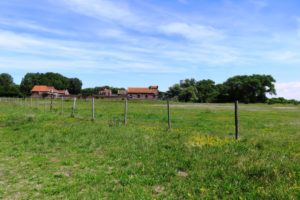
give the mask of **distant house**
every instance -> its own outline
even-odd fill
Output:
[[[108,97],[112,96],[112,90],[105,88],[99,91],[99,95]]]
[[[158,90],[158,86],[150,86],[147,88],[128,88],[127,93],[127,97],[131,99],[157,99],[158,97],[159,92]]]
[[[45,97],[53,95],[55,97],[68,96],[70,95],[68,91],[69,90],[58,90],[56,89],[52,86],[41,85],[37,85],[33,87],[31,91],[31,96],[34,97]]]
[[[70,94],[68,90],[57,90],[58,95],[61,96],[69,96]]]
[[[118,90],[117,95],[120,97],[126,97],[127,95],[127,91],[125,90]]]

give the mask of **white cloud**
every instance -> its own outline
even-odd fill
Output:
[[[70,9],[81,14],[101,20],[105,21],[106,20],[113,20],[122,24],[123,23],[128,24],[139,23],[139,20],[137,16],[131,10],[128,5],[121,1],[99,0],[63,0],[63,1],[68,7]]]
[[[11,68],[27,70],[54,70],[62,68],[64,69],[101,70],[123,72],[137,72],[160,73],[177,73],[182,72],[183,69],[178,66],[174,72],[174,66],[170,66],[167,62],[162,62],[150,58],[149,54],[152,54],[153,50],[151,48],[147,51],[141,53],[139,49],[129,48],[119,45],[115,46],[111,45],[106,46],[102,44],[100,48],[97,44],[72,41],[65,41],[41,38],[28,35],[19,35],[9,32],[0,31],[0,56],[0,69],[4,69],[10,66]]]
[[[39,45],[43,44],[41,42],[30,37],[24,36],[26,35],[21,36],[20,34],[16,34],[11,32],[4,31],[0,31],[0,47],[5,47],[18,48],[22,48],[28,46]]]
[[[48,28],[44,26],[42,26],[38,24],[33,21],[24,21],[18,20],[4,19],[0,19],[0,25],[3,25],[9,27],[14,27],[31,30],[43,32],[51,33],[59,35],[65,35],[69,36],[74,35],[74,32],[71,32],[63,31],[51,28]]]
[[[106,20],[112,23],[110,28],[103,28],[96,33],[100,38],[114,40],[116,39],[123,44],[119,45],[126,47],[122,49],[130,54],[138,55],[142,54],[143,58],[146,54],[147,60],[159,60],[163,63],[173,63],[178,60],[178,66],[187,66],[203,64],[203,63],[215,65],[231,63],[237,60],[237,54],[235,50],[229,46],[218,43],[226,37],[222,32],[213,27],[195,23],[189,23],[181,22],[186,20],[193,21],[183,16],[177,17],[172,16],[171,22],[169,14],[164,9],[164,13],[160,13],[155,17],[146,13],[140,13],[135,9],[133,12],[130,7],[125,4],[126,1],[90,0],[64,0],[67,9],[71,9],[75,12],[101,20]],[[191,41],[191,43],[183,41],[178,42],[165,37],[161,37],[161,33],[165,36],[179,36]],[[121,26],[116,26],[116,24],[121,24]],[[134,30],[134,34],[129,30]],[[134,51],[128,51],[129,48]],[[127,61],[132,63],[132,60]],[[150,14],[152,8],[150,8]]]
[[[175,23],[170,23],[159,27],[159,30],[168,35],[178,35],[188,39],[194,40],[209,39],[220,39],[224,37],[223,34],[214,28],[213,27],[205,26],[197,24],[189,24],[181,22],[173,22]]]
[[[274,52],[268,53],[268,57],[272,60],[278,61],[286,63],[300,63],[300,54],[296,51],[287,50],[287,51]]]
[[[282,83],[276,83],[277,95],[279,97],[283,97],[289,99],[295,99],[300,100],[300,81],[296,82],[292,82]]]
[[[99,31],[98,31],[97,35],[100,37],[111,38],[120,39],[122,40],[128,38],[128,36],[125,32],[120,29],[113,28],[109,28],[107,29],[103,29]]]

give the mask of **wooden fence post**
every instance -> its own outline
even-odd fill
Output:
[[[238,140],[239,138],[239,102],[237,101],[235,101],[235,139]]]
[[[125,102],[124,113],[124,124],[126,127],[127,123],[127,119],[128,105],[128,100],[129,99],[125,98]]]
[[[51,94],[51,98],[50,107],[50,111],[54,110],[53,109],[53,94]]]
[[[76,96],[73,100],[72,112],[71,116],[74,117],[75,115],[76,103],[76,99],[77,101]]]
[[[167,108],[168,122],[168,130],[172,129],[171,128],[171,124],[170,113],[170,103],[168,98],[167,103]]]
[[[93,96],[92,98],[92,121],[96,120],[95,119],[95,100]]]
[[[65,113],[64,112],[64,97],[62,95],[61,100],[61,114]]]

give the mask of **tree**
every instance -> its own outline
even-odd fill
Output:
[[[275,85],[274,86],[275,80],[272,76],[268,75],[253,75],[251,76],[237,76],[230,78],[223,84],[225,89],[227,90],[228,97],[227,101],[231,101],[230,102],[238,100],[242,102],[249,103],[256,103],[260,102],[262,103],[266,102],[267,98],[267,94],[272,94],[270,95],[276,94]]]
[[[72,78],[70,79],[69,80],[68,92],[69,90],[70,94],[74,94],[75,95],[80,94],[82,86],[82,84],[81,80],[80,80],[77,78]]]
[[[176,84],[169,88],[170,89],[166,92],[165,96],[168,98],[178,99],[180,101],[185,101],[185,102],[193,100],[194,101],[196,101],[197,97],[197,89],[195,88],[196,84],[196,80],[194,79],[185,79],[185,80],[180,83],[181,84]]]
[[[196,80],[193,78],[189,79],[186,79],[180,83],[180,87],[185,88],[189,88],[187,87],[194,86],[192,87],[196,86]]]
[[[197,97],[196,92],[197,94],[196,88],[194,86],[190,86],[186,88],[184,88],[181,90],[180,91],[179,96],[178,94],[178,99],[179,101],[188,102],[192,101],[195,102],[197,101]]]
[[[13,81],[13,80],[12,76],[6,73],[2,73],[1,75],[0,73],[0,96],[3,97],[20,97],[22,96],[20,90],[19,86],[16,85]]]
[[[176,84],[171,87],[169,89],[166,93],[166,97],[168,98],[172,98],[177,97],[177,99],[182,89],[179,84]]]
[[[14,85],[12,76],[6,73],[2,73],[1,75],[0,73],[0,86],[9,86]]]
[[[215,101],[218,95],[218,91],[217,86],[216,86],[214,81],[210,80],[201,80],[196,83],[196,87],[197,91],[198,102],[205,103],[210,103]]]
[[[0,86],[0,96],[3,97],[22,97],[22,92],[21,94],[19,86],[14,84],[15,85],[5,86]]]
[[[20,87],[24,95],[30,95],[31,93],[31,89],[36,85],[43,85],[52,86],[56,88],[57,89],[62,90],[71,88],[72,92],[76,91],[76,94],[80,93],[81,87],[82,84],[80,80],[76,78],[72,79],[72,80],[58,73],[55,73],[49,72],[47,73],[27,73],[22,80]]]
[[[25,95],[30,95],[31,93],[31,89],[32,89],[34,85],[40,85],[41,83],[40,78],[40,74],[38,73],[27,73],[22,80],[20,86],[21,92]]]
[[[268,99],[266,94],[276,94],[275,85],[274,86],[275,80],[272,76],[268,75],[253,75],[249,76],[235,76],[230,78],[222,84],[215,84],[215,82],[211,80],[207,80],[195,81],[195,79],[187,79],[178,84],[173,85],[166,93],[166,96],[169,98],[177,99],[184,102],[191,101],[195,101],[203,103],[216,102],[232,102],[236,100],[247,103],[255,103],[259,102],[264,103]]]

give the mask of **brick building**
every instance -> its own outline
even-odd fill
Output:
[[[127,93],[127,97],[130,99],[157,99],[159,94],[158,87],[159,86],[151,86],[147,88],[134,88],[132,87],[128,88]]]

